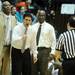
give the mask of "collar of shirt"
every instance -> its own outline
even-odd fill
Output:
[[[26,29],[26,28],[23,23],[21,24],[19,24],[23,27],[24,33]],[[27,31],[28,31],[31,26],[32,25],[29,25]]]
[[[5,18],[9,17],[10,19],[11,15],[11,14],[8,15],[4,14],[4,17],[7,17]]]
[[[6,21],[8,16],[9,20],[8,19],[9,23],[8,23],[11,27],[11,14],[7,15],[3,13],[4,21],[5,27],[7,24],[7,22]]]
[[[39,25],[44,25],[45,21],[41,24],[38,22]]]

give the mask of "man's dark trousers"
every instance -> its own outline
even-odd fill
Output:
[[[14,48],[12,48],[12,55],[11,53],[12,61],[12,75],[31,75],[31,61],[30,50],[29,49],[25,50],[25,51],[22,55],[21,50]]]
[[[33,68],[32,75],[39,75],[40,72],[40,75],[48,75],[48,59],[50,51],[50,48],[41,47],[39,48],[38,49],[38,59],[37,63],[33,64]]]

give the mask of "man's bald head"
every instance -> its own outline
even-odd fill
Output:
[[[38,14],[42,14],[46,15],[46,12],[44,10],[40,10],[39,9]]]
[[[3,12],[7,14],[11,12],[11,6],[10,2],[6,1],[4,1],[2,5],[3,9]]]
[[[41,24],[42,23],[45,21],[46,16],[46,12],[43,10],[39,10],[37,17],[38,15],[38,20]]]

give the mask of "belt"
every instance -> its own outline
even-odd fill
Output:
[[[29,48],[23,50],[26,50],[24,51],[31,50]],[[11,47],[18,50],[22,50],[20,49],[18,49],[13,47]]]
[[[30,49],[28,48],[26,49],[24,50],[26,51],[30,51]]]
[[[40,50],[49,49],[52,50],[50,48],[42,47],[39,47],[36,49]]]
[[[4,45],[4,47],[10,47],[12,45]]]

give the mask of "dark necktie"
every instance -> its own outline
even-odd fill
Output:
[[[37,42],[37,46],[38,45],[40,36],[41,30],[41,26],[43,25],[40,25],[38,29],[36,38]]]

